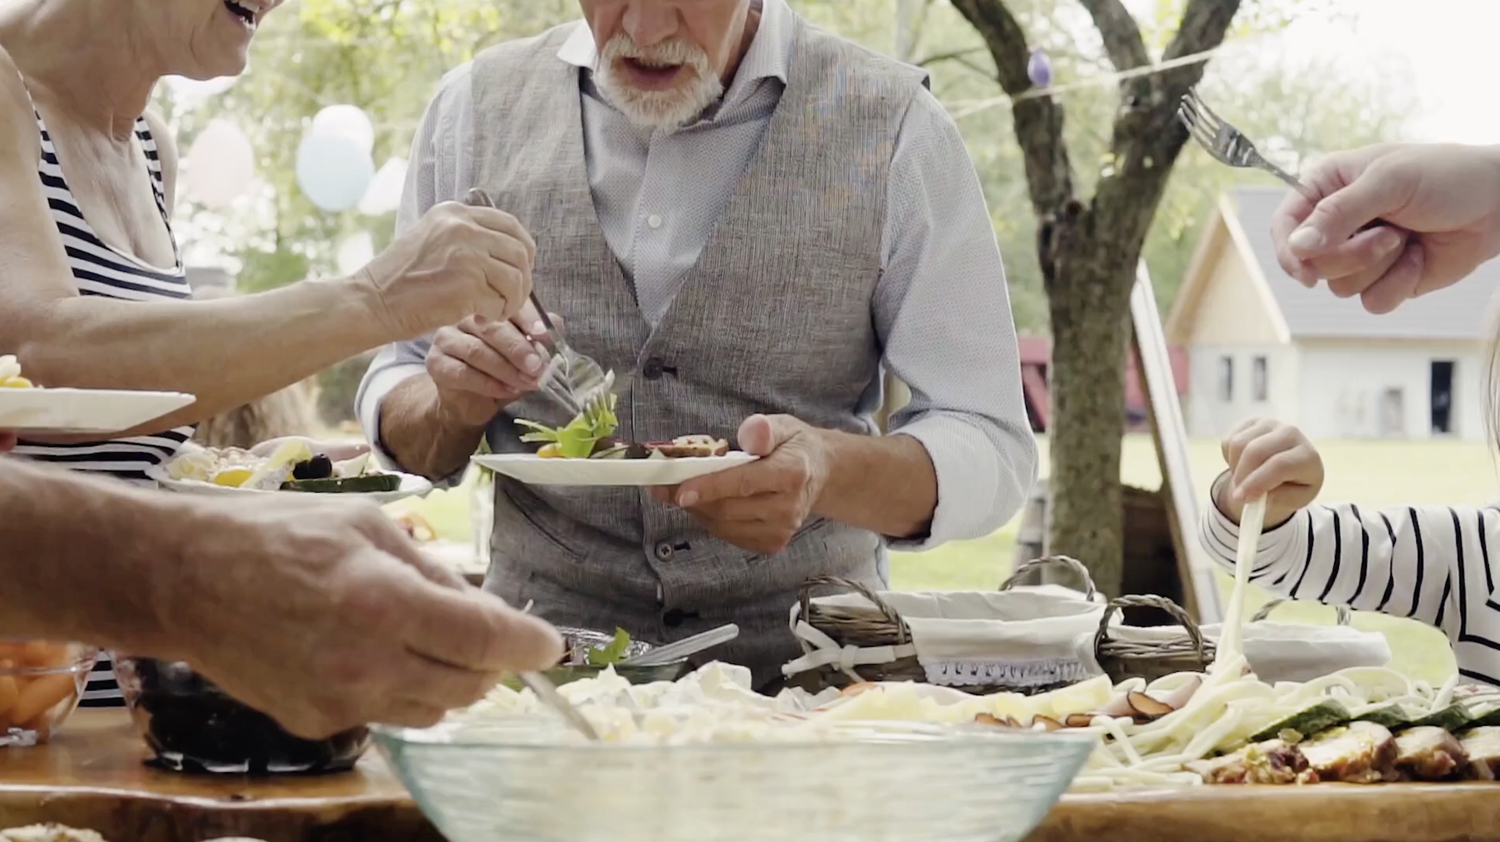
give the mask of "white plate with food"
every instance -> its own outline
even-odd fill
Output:
[[[343,496],[381,504],[427,494],[434,488],[428,480],[414,475],[379,470],[370,454],[336,463],[324,454],[316,454],[305,440],[293,439],[283,443],[269,458],[236,448],[207,448],[191,445],[166,464],[146,471],[164,490],[180,493],[212,495],[238,495],[278,493],[315,493],[327,496]]]
[[[476,456],[473,461],[480,466],[530,485],[579,486],[665,486],[676,485],[691,479],[753,462],[758,457],[738,451],[728,451],[720,455],[706,456],[626,458],[569,458],[531,454],[493,454]]]
[[[131,429],[166,415],[194,402],[196,396],[176,392],[75,389],[67,388],[48,389],[39,387],[23,376],[15,356],[0,356],[0,431],[24,434],[109,434]]]
[[[472,458],[477,465],[529,485],[578,486],[667,486],[755,461],[756,456],[731,450],[726,440],[704,435],[686,435],[670,441],[636,443],[617,438],[616,394],[602,393],[589,402],[584,411],[562,427],[550,427],[526,419],[515,421],[525,432],[520,441],[538,445],[536,453],[483,454]]]

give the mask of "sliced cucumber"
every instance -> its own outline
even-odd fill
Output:
[[[1381,725],[1392,731],[1403,729],[1412,726],[1413,718],[1406,710],[1399,705],[1395,704],[1372,711],[1356,718],[1360,721],[1370,722]]]
[[[380,474],[357,477],[298,480],[293,480],[283,483],[281,490],[311,493],[365,493],[390,492],[398,490],[401,484],[401,477],[393,474]]]
[[[1253,736],[1251,741],[1258,742],[1275,739],[1285,739],[1289,742],[1295,742],[1349,722],[1352,716],[1343,705],[1335,701],[1324,701],[1277,722]],[[1295,739],[1287,739],[1289,731],[1297,735]]]
[[[1410,723],[1409,727],[1429,726],[1441,728],[1451,733],[1459,731],[1470,725],[1473,720],[1473,715],[1468,706],[1462,703],[1455,703],[1446,708],[1418,719]]]

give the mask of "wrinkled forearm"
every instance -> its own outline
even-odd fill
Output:
[[[444,412],[436,387],[427,375],[419,374],[402,381],[379,404],[379,442],[385,452],[405,470],[433,479],[447,477],[464,469],[484,435],[485,426],[465,423]]]
[[[148,433],[202,420],[267,395],[392,338],[374,314],[368,292],[352,281],[313,281],[255,295],[220,300],[129,302],[94,296],[72,296],[0,317],[0,346],[15,352],[29,378],[48,387],[66,387],[182,391],[198,397],[193,405],[127,434]]]
[[[77,640],[128,651],[171,656],[176,646],[165,631],[164,573],[180,558],[183,538],[192,527],[191,507],[185,502],[106,481],[78,477],[58,469],[33,466],[13,458],[0,457],[0,636]]]
[[[929,529],[937,506],[938,492],[936,471],[925,447],[910,436],[869,437],[821,429],[818,433],[829,456],[827,481],[813,509],[815,514],[843,523],[867,529],[894,538],[908,538],[923,534]]]

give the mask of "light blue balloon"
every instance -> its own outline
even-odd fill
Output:
[[[350,138],[329,134],[314,134],[305,138],[299,147],[296,164],[297,182],[312,203],[324,211],[339,212],[351,209],[357,206],[367,191],[375,175],[373,157]]]

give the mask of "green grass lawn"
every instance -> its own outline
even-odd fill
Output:
[[[1373,507],[1401,504],[1484,503],[1496,497],[1497,465],[1483,444],[1448,441],[1416,442],[1334,441],[1319,443],[1328,473],[1322,500],[1350,501]],[[907,590],[962,589],[994,589],[1009,572],[1020,517],[992,535],[981,540],[956,542],[922,554],[895,554],[892,561],[892,587]],[[1436,683],[1455,669],[1445,638],[1437,631],[1408,621],[1363,613],[1355,618],[1356,627],[1384,632],[1390,640],[1397,668]],[[446,539],[469,541],[470,484],[452,491],[437,492],[415,505]],[[1125,440],[1121,479],[1137,487],[1159,488],[1160,474],[1150,436],[1133,434]],[[1192,441],[1189,448],[1196,488],[1201,496],[1223,467],[1217,441]],[[1311,603],[1281,606],[1274,618],[1294,622],[1333,622],[1333,610]],[[1043,475],[1047,473],[1047,441],[1041,440]],[[1264,595],[1256,594],[1255,609],[1265,602]]]

